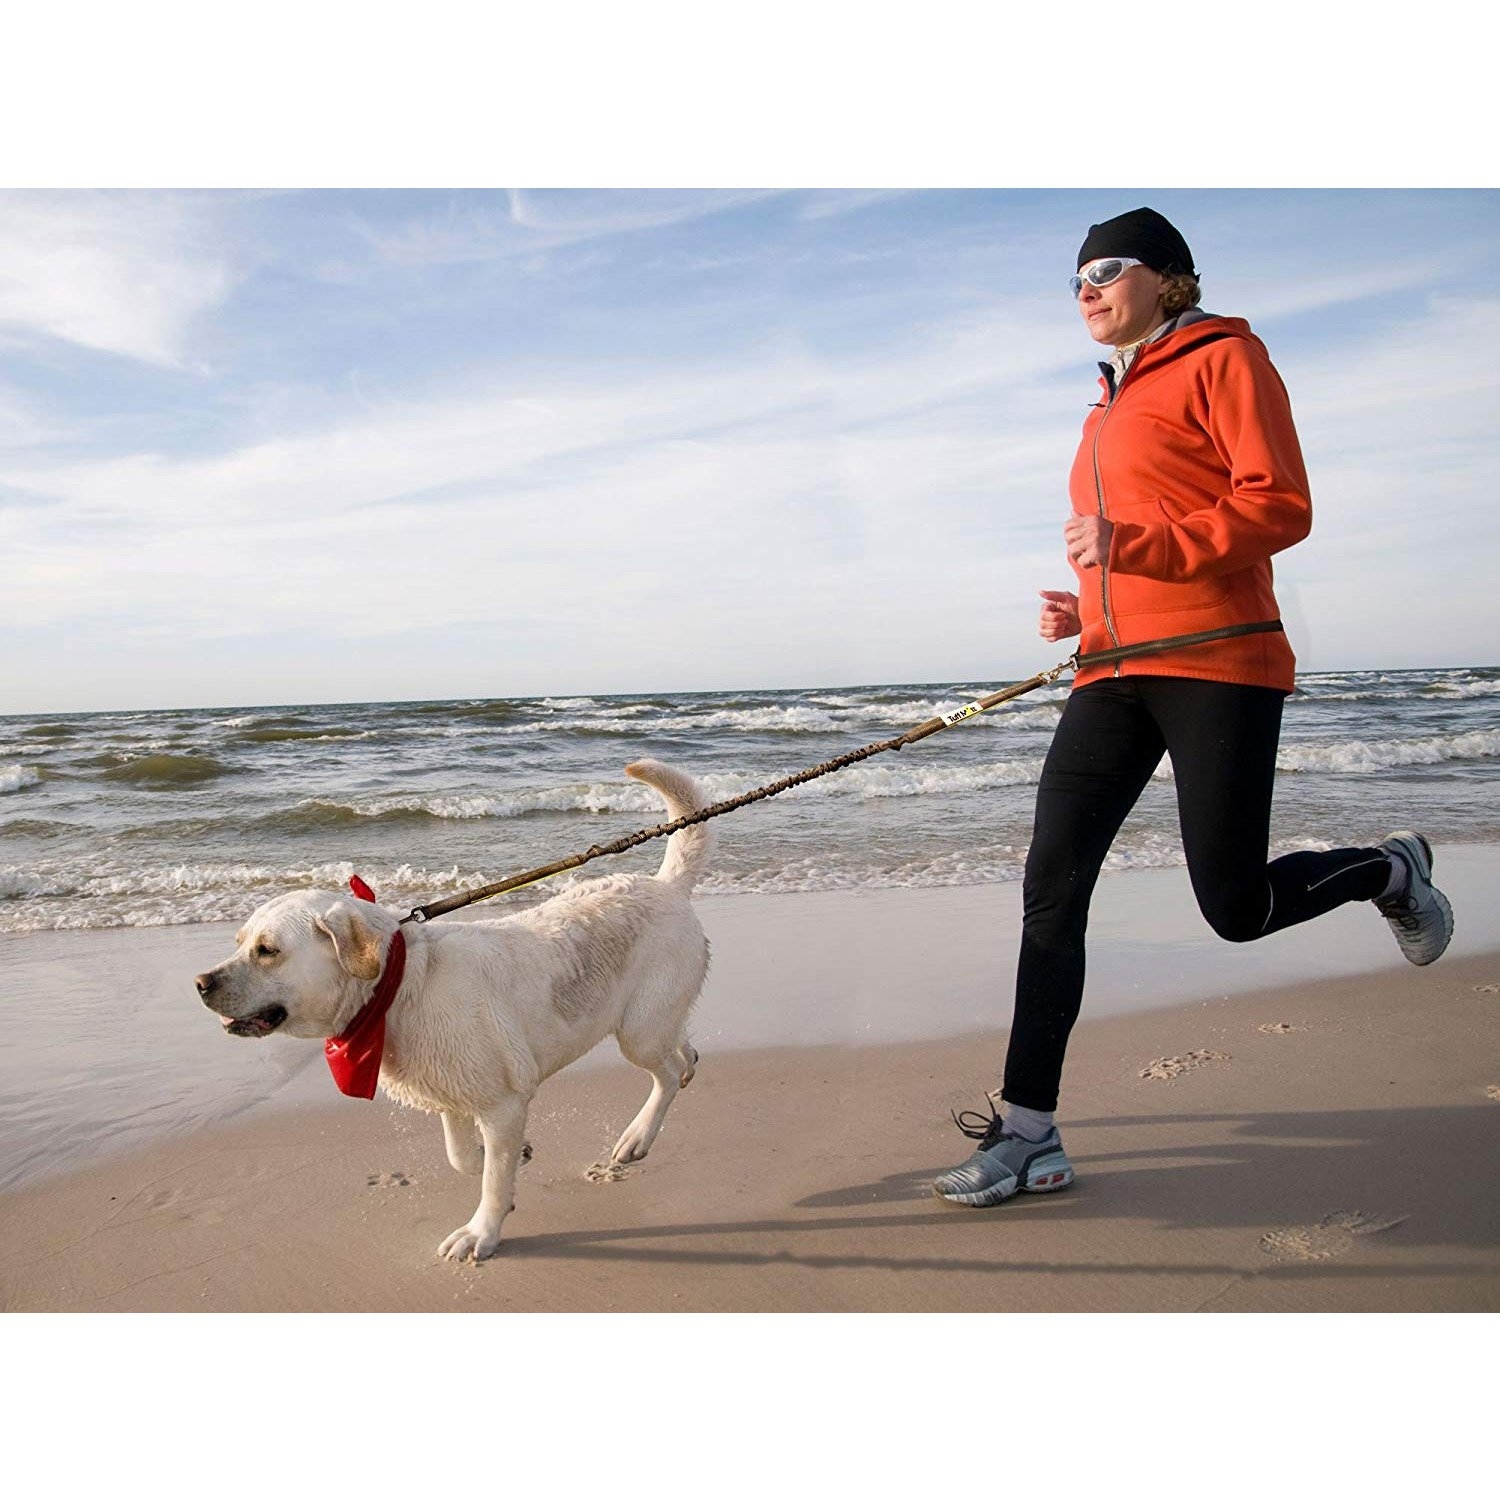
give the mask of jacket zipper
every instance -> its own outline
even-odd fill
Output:
[[[1106,510],[1098,457],[1098,446],[1103,427],[1118,398],[1125,382],[1134,367],[1136,361],[1132,360],[1131,365],[1112,388],[1093,441],[1092,456],[1098,514],[1103,519],[1108,519]],[[1101,587],[1103,616],[1110,639],[1115,648],[1123,645],[1116,631],[1110,607],[1108,564],[1107,557],[1101,561]],[[1121,663],[1114,664],[1112,675],[1117,678],[1121,676]]]

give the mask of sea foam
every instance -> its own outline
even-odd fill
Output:
[[[1277,770],[1302,773],[1315,772],[1350,774],[1372,774],[1396,768],[1488,759],[1500,753],[1500,731],[1475,730],[1448,736],[1434,736],[1410,740],[1349,741],[1328,745],[1282,746],[1277,757]]]
[[[0,770],[0,794],[21,791],[39,785],[42,780],[41,774],[33,768],[20,765],[13,765]]]

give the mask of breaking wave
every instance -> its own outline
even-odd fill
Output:
[[[665,815],[662,801],[650,788],[635,782],[593,782],[489,794],[453,794],[377,797],[346,802],[311,800],[262,816],[256,825],[291,830],[316,826],[339,827],[378,821],[512,819],[539,814],[604,813]],[[1033,784],[1040,778],[1041,758],[959,767],[922,767],[918,765],[857,765],[832,776],[778,793],[779,798],[844,798],[862,800],[950,795]],[[771,774],[719,773],[698,778],[708,803],[728,800],[781,778]]]
[[[13,765],[0,770],[0,794],[22,791],[40,784],[42,780],[41,773],[34,768],[18,765]]]
[[[252,744],[368,738],[374,732],[341,727],[322,727],[310,726],[306,727],[261,727],[245,729],[231,736],[233,742]]]
[[[1488,759],[1500,753],[1500,730],[1475,730],[1455,735],[1406,740],[1351,741],[1321,746],[1282,746],[1277,757],[1277,770],[1300,773],[1371,774],[1399,768]]]

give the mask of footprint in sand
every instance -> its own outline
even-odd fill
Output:
[[[1493,1100],[1500,1101],[1500,1085],[1492,1085],[1494,1084],[1485,1087],[1485,1093],[1487,1097]]]
[[[584,1175],[587,1180],[594,1183],[617,1182],[624,1180],[628,1175],[628,1168],[623,1164],[601,1161],[592,1164],[586,1168]]]
[[[1487,984],[1474,987],[1476,993],[1487,994],[1500,994],[1500,984]]]
[[[411,1185],[411,1181],[402,1171],[392,1171],[384,1173],[372,1173],[367,1178],[367,1187],[407,1187]]]
[[[1273,1022],[1259,1025],[1258,1030],[1263,1033],[1278,1035],[1287,1034],[1297,1029],[1289,1023],[1283,1022]]]
[[[1187,1072],[1212,1063],[1230,1061],[1230,1055],[1208,1049],[1199,1049],[1180,1056],[1155,1059],[1140,1072],[1139,1078],[1151,1080],[1171,1080]]]
[[[1392,1218],[1378,1218],[1356,1210],[1332,1212],[1314,1225],[1298,1226],[1270,1231],[1261,1238],[1260,1249],[1265,1253],[1279,1259],[1319,1261],[1335,1258],[1349,1252],[1356,1237],[1388,1230],[1406,1221],[1408,1214]]]

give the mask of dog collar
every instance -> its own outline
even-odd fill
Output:
[[[405,959],[405,937],[399,929],[392,936],[384,969],[369,1000],[343,1032],[325,1041],[325,1054],[333,1079],[341,1092],[351,1097],[374,1099],[385,1041],[385,1017],[402,981]],[[374,903],[375,893],[356,875],[350,879],[350,888],[358,899]]]

